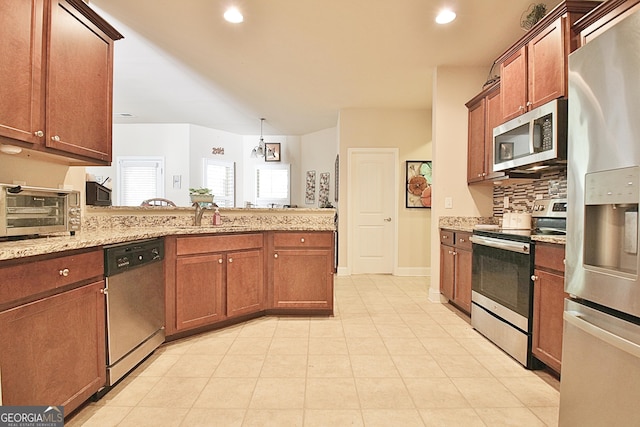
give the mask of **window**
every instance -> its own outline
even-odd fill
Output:
[[[269,206],[273,204],[280,205],[290,204],[290,164],[279,164],[277,165],[262,165],[256,167],[256,205],[261,206]]]
[[[203,181],[203,186],[212,190],[214,197],[214,202],[221,207],[235,207],[235,164],[232,162],[223,162],[205,158],[204,160]]]
[[[138,206],[145,200],[153,198],[164,197],[164,158],[160,157],[118,157],[117,164],[118,200],[118,204],[124,206]]]

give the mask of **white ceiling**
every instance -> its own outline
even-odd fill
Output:
[[[522,35],[518,22],[532,0],[162,0],[90,0],[90,4],[126,37],[116,43],[114,75],[114,113],[131,113],[133,118],[114,118],[114,123],[191,123],[244,135],[259,134],[261,117],[265,117],[264,134],[301,135],[336,126],[339,110],[343,108],[431,108],[433,70],[437,66],[480,66],[489,69],[494,59]],[[445,5],[454,8],[459,17],[452,23],[444,26],[433,23],[437,11]],[[232,2],[242,10],[245,20],[242,24],[230,24],[223,20],[222,13]],[[550,9],[560,0],[546,0]]]

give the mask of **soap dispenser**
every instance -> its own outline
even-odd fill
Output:
[[[221,225],[222,223],[220,212],[218,207],[216,207],[215,210],[213,217],[213,225]]]

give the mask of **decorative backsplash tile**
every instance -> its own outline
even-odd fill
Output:
[[[503,186],[494,185],[493,192],[493,215],[501,217],[504,212],[504,201],[505,197],[509,197],[509,207],[506,211],[524,211],[531,212],[535,200],[539,198],[562,198],[566,197],[567,191],[567,167],[561,169],[548,172],[542,175],[540,179]]]

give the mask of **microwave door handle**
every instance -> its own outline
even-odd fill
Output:
[[[522,242],[509,241],[487,237],[474,235],[470,237],[470,241],[476,244],[519,253],[525,254],[529,254],[530,248],[530,244]]]

